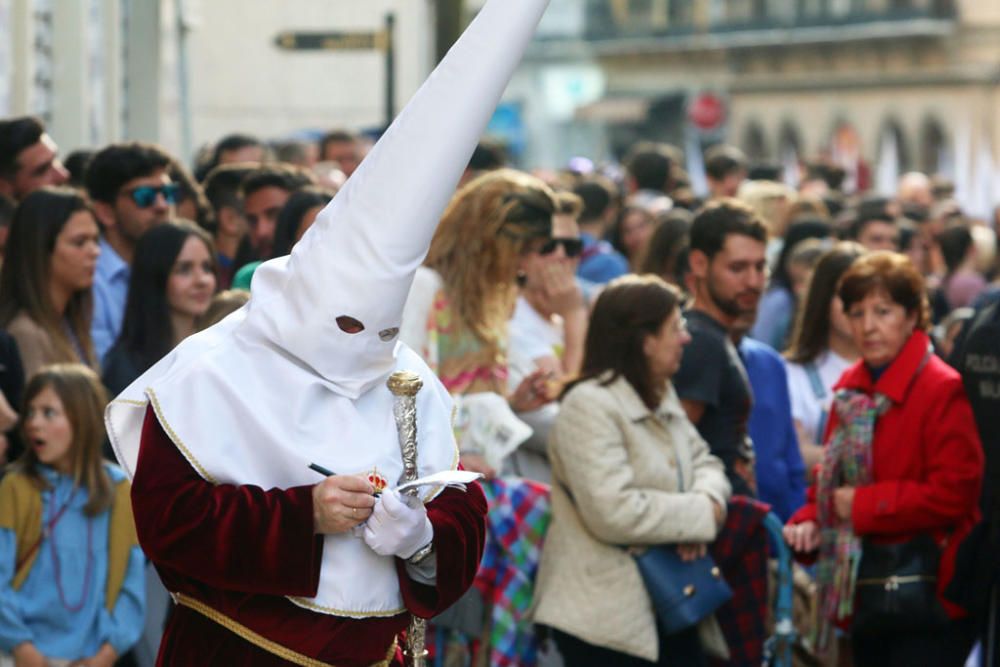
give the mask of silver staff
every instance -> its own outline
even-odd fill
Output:
[[[404,468],[399,483],[411,481],[418,479],[417,454],[416,396],[424,384],[418,374],[407,371],[397,371],[390,376],[387,386],[394,396],[393,412],[398,434]],[[425,648],[426,621],[414,615],[408,633],[408,656],[413,667],[425,667],[428,653]],[[413,488],[404,492],[410,495],[417,495],[419,489]]]

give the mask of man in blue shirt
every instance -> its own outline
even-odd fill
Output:
[[[99,363],[116,340],[121,330],[130,277],[130,268],[135,246],[139,238],[152,227],[173,217],[179,190],[169,177],[170,156],[156,146],[135,142],[108,146],[95,155],[87,171],[85,182],[97,218],[102,228],[101,251],[97,264],[93,288],[94,305],[91,336]]]

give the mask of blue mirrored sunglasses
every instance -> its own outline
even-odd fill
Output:
[[[177,184],[167,184],[158,187],[150,186],[143,186],[137,187],[127,192],[137,207],[142,208],[147,208],[151,206],[155,203],[157,195],[162,195],[167,204],[176,204],[179,199],[180,189]]]

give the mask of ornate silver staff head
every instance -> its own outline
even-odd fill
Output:
[[[406,371],[396,371],[387,380],[387,386],[394,397],[393,411],[402,455],[403,467],[400,483],[416,480],[418,476],[417,443],[416,396],[423,386],[423,382],[417,373]],[[423,667],[426,663],[425,637],[426,629],[424,620],[414,616],[408,633],[408,656],[413,667]],[[412,488],[405,492],[413,496],[418,493],[418,489]]]
[[[387,382],[387,386],[394,397],[393,412],[398,433],[403,463],[403,471],[399,483],[416,480],[418,476],[417,445],[416,396],[424,384],[418,374],[407,371],[397,371],[391,375]],[[410,489],[408,493],[415,494],[417,489]]]

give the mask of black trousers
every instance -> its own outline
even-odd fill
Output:
[[[660,633],[660,660],[655,663],[622,653],[587,643],[573,636],[554,629],[550,630],[567,667],[653,667],[704,667],[707,663],[697,632],[697,626],[670,636]]]
[[[917,630],[899,633],[866,635],[853,633],[851,639],[855,667],[962,667],[970,653],[977,635],[975,623],[969,618],[950,622],[941,628],[933,630]]]

